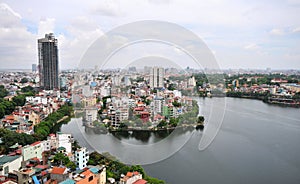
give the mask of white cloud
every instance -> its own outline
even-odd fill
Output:
[[[81,56],[90,44],[98,37],[103,34],[103,30],[108,31],[117,26],[135,21],[146,20],[159,20],[171,22],[178,24],[194,32],[204,39],[208,44],[208,46],[217,52],[220,59],[222,54],[236,54],[241,57],[241,60],[246,58],[242,54],[248,53],[253,58],[252,54],[256,52],[244,52],[243,49],[260,51],[260,44],[264,45],[264,49],[278,45],[284,45],[287,52],[300,40],[299,34],[294,34],[292,39],[286,39],[282,36],[269,36],[272,35],[282,35],[300,32],[299,21],[299,16],[300,6],[290,6],[299,4],[299,0],[279,1],[275,1],[271,3],[264,1],[238,1],[234,3],[230,3],[226,1],[218,0],[203,2],[195,0],[189,0],[185,1],[177,0],[165,0],[161,1],[155,0],[111,0],[89,1],[75,0],[71,3],[58,0],[53,0],[49,2],[34,1],[30,0],[26,1],[19,1],[1,0],[6,3],[0,3],[0,31],[1,49],[0,56],[1,68],[9,61],[19,62],[21,67],[23,62],[24,63],[36,63],[37,59],[36,38],[43,37],[46,32],[53,32],[58,39],[61,64],[63,68],[79,61]],[[281,47],[274,51],[268,53],[277,56],[283,52]],[[228,66],[231,64],[235,66],[239,64],[228,61]],[[294,68],[300,67],[300,64],[294,64]],[[272,62],[266,60],[261,59],[260,62]],[[30,49],[22,49],[23,45]],[[269,30],[265,30],[271,27],[275,29]],[[59,34],[54,32],[59,29]],[[242,46],[241,43],[247,43]]]
[[[292,32],[292,33],[296,33],[300,32],[300,27],[297,27],[293,29]]]
[[[58,41],[60,52],[60,56],[61,60],[60,64],[62,68],[73,68],[77,67],[81,58],[90,45],[103,34],[103,32],[96,22],[86,17],[82,16],[74,18],[71,22],[72,22],[70,25],[66,26],[66,29],[68,36],[62,34],[58,36]]]
[[[107,16],[117,16],[121,15],[120,2],[119,0],[102,0],[99,2],[91,8],[92,13]]]
[[[159,4],[170,4],[171,0],[148,0],[149,3],[157,4],[161,5]]]
[[[20,22],[21,16],[10,8],[7,4],[3,3],[1,3],[0,6],[0,19],[1,27],[19,27],[21,26]]]
[[[271,30],[270,33],[272,35],[284,35],[285,34],[284,30],[275,28]]]
[[[257,44],[253,43],[249,44],[248,44],[244,46],[244,49],[249,50],[256,50],[260,48]]]
[[[38,36],[39,38],[41,37],[45,37],[43,36],[47,33],[52,33],[54,32],[55,24],[55,19],[53,18],[43,18],[39,21],[38,30]]]
[[[21,15],[16,12],[10,8],[7,4],[3,3],[1,3],[0,6],[0,11],[3,12],[8,12],[14,16],[20,19],[21,19]]]
[[[32,63],[36,63],[36,54],[31,51],[35,49],[35,40],[34,42],[35,36],[28,32],[26,27],[22,25],[21,20],[21,16],[10,8],[7,4],[2,3],[0,6],[0,38],[1,42],[0,49],[0,57],[1,67],[6,68],[17,68],[15,67],[24,68],[27,66],[31,66]]]

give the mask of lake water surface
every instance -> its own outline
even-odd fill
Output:
[[[257,183],[300,183],[300,109],[275,106],[266,104],[260,101],[255,100],[232,98],[226,98],[226,107],[220,107],[225,109],[225,114],[221,128],[215,139],[209,147],[203,151],[198,151],[198,146],[203,132],[192,129],[185,129],[181,131],[176,131],[166,138],[164,134],[145,133],[137,135],[126,135],[114,136],[110,134],[95,134],[94,131],[84,128],[80,119],[72,119],[70,123],[62,126],[62,132],[71,133],[79,141],[82,146],[86,146],[91,150],[97,150],[101,152],[109,152],[117,157],[122,161],[130,163],[134,160],[145,160],[143,167],[150,176],[156,177],[164,180],[168,183],[180,184],[185,183]],[[208,118],[211,113],[212,104],[218,104],[219,98],[199,98],[200,110],[200,114]]]

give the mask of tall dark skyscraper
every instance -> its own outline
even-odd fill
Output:
[[[58,68],[58,53],[57,40],[54,36],[53,33],[45,34],[45,38],[38,39],[38,51],[39,65],[40,85],[42,89],[49,90],[58,89],[59,85],[58,78],[59,69]]]

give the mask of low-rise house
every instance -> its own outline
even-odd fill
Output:
[[[72,143],[73,141],[72,136],[71,134],[57,133],[58,147],[62,147],[66,148],[66,152],[67,154],[71,152],[72,152]]]
[[[14,172],[12,171],[17,170],[21,167],[22,157],[20,156],[13,156],[1,155],[0,158],[0,175],[2,175],[7,176],[9,172]]]
[[[73,179],[76,183],[77,184],[98,184],[99,178],[92,172],[88,169],[81,173],[74,176]]]
[[[32,177],[35,173],[35,170],[34,169],[30,169],[26,168],[27,169],[22,169],[18,171],[19,170],[16,170],[12,173],[16,176],[18,183],[18,184],[31,183],[33,183]]]
[[[120,184],[132,184],[137,181],[142,179],[142,174],[138,173],[140,172],[135,171],[133,172],[127,172],[127,174],[120,179]]]
[[[58,181],[56,182],[61,182],[66,180],[69,179],[69,173],[67,168],[65,167],[53,167],[50,171],[50,179],[53,180]]]
[[[103,164],[102,166],[94,166],[88,169],[92,172],[92,173],[96,175],[96,176],[99,180],[98,179],[98,184],[106,184],[106,168]]]
[[[5,176],[0,176],[0,184],[18,184],[16,183],[18,182],[13,179],[9,178]]]
[[[58,142],[57,138],[55,134],[49,134],[49,137],[48,135],[47,140],[44,140],[43,143],[43,151],[48,151],[52,150],[57,149],[58,143]]]
[[[40,160],[42,159],[43,147],[43,143],[40,141],[38,141],[30,145],[25,145],[27,146],[22,147],[22,151],[23,161],[27,161],[28,160],[36,157],[37,158]]]

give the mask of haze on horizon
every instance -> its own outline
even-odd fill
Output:
[[[299,21],[300,13],[300,1],[296,0],[277,1],[240,1],[214,0],[209,2],[192,0],[187,1],[171,0],[142,0],[124,1],[114,0],[86,1],[76,0],[71,3],[56,0],[44,2],[35,0],[24,1],[10,0],[1,0],[0,5],[0,69],[30,69],[32,64],[38,64],[37,38],[44,37],[45,33],[53,32],[58,40],[60,69],[68,69],[77,68],[84,53],[95,40],[105,33],[118,26],[135,21],[146,20],[157,20],[171,22],[182,26],[198,35],[206,44],[210,48],[221,68],[226,69],[230,68],[235,69],[243,68],[248,69],[300,69],[300,25]],[[118,67],[117,63],[111,67]]]

